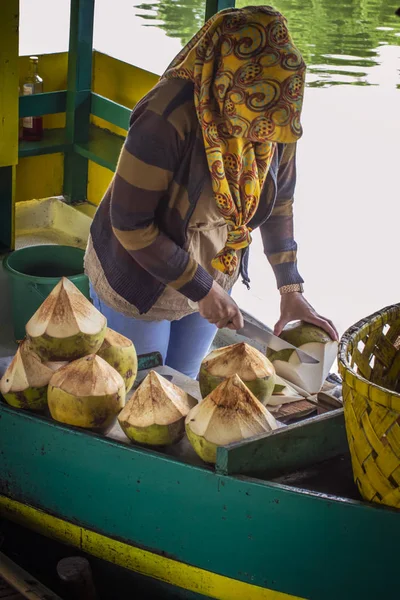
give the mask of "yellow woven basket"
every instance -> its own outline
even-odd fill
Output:
[[[343,392],[346,429],[351,455],[354,479],[362,495],[365,500],[400,508],[400,303],[386,308],[361,321],[349,329],[342,338],[339,347],[339,371],[343,380]]]

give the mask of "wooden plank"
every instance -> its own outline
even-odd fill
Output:
[[[318,406],[316,402],[312,402],[309,400],[304,399],[286,404],[284,404],[276,411],[271,411],[274,417],[281,422],[288,423],[296,419],[304,419],[305,417],[317,412]]]
[[[20,118],[27,116],[38,116],[52,114],[62,113],[66,111],[66,105],[67,91],[57,91],[55,92],[50,92],[24,96],[20,96],[19,101],[19,114]]]
[[[279,474],[290,472],[339,455],[348,452],[348,448],[343,413],[343,408],[278,430],[270,434],[264,435],[245,441],[218,448],[216,470],[223,474],[261,474],[265,478],[271,478]]]
[[[92,92],[91,97],[91,114],[107,121],[112,124],[127,130],[129,127],[129,121],[132,110],[126,107],[100,95]]]
[[[8,0],[1,3],[0,32],[0,167],[6,167],[17,164],[18,160],[18,36],[19,14],[19,0]],[[6,201],[10,203],[10,197]],[[2,203],[6,200],[1,198]]]

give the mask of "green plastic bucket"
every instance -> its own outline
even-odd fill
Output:
[[[84,250],[70,246],[48,245],[39,245],[20,249],[5,257],[3,264],[8,274],[10,283],[13,320],[14,336],[17,341],[22,340],[25,336],[25,325],[64,275],[69,278],[88,299],[89,297],[89,282],[83,271]]]

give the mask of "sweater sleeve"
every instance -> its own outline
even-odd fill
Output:
[[[274,207],[270,217],[260,228],[265,253],[274,271],[278,288],[289,284],[304,283],[297,269],[297,245],[294,239],[293,208],[294,193],[296,181],[296,143],[285,145],[279,167],[277,181],[277,195]]]
[[[206,296],[210,290],[213,282],[212,276],[196,262],[185,250],[180,247],[157,226],[156,212],[161,202],[168,202],[168,189],[185,148],[185,141],[166,118],[146,108],[132,123],[120,155],[111,190],[111,222],[114,234],[119,242],[135,261],[162,283],[171,286],[191,300],[197,302]]]

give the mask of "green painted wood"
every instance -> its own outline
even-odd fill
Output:
[[[236,6],[235,5],[235,0],[206,0],[205,20],[207,20],[213,16],[216,13],[224,9]]]
[[[163,363],[162,356],[159,352],[154,352],[138,356],[138,371],[153,369],[157,367],[162,366]]]
[[[110,132],[91,125],[89,131],[89,142],[82,144],[75,144],[73,147],[74,151],[70,152],[71,158],[70,166],[73,166],[73,157],[76,157],[77,167],[79,170],[79,162],[80,158],[89,159],[100,165],[113,171],[115,170],[120,152],[124,140],[125,139]],[[50,154],[58,152],[67,152],[70,148],[65,129],[50,129],[44,131],[42,140],[35,142],[27,142],[23,141],[20,143],[19,154],[20,158],[28,156],[35,156],[43,154]]]
[[[129,125],[129,121],[132,110],[98,94],[92,92],[91,97],[91,114],[103,119],[114,125],[122,128],[128,131]]]
[[[15,166],[9,166],[7,167],[0,167],[0,250],[3,252],[14,248],[14,204],[15,182]]]
[[[87,158],[74,152],[74,143],[87,143],[89,135],[92,73],[92,54],[94,10],[94,0],[71,0],[70,35],[68,61],[68,82],[66,112],[66,132],[67,140],[71,145],[71,149],[65,153],[64,174],[64,195],[70,202],[77,202],[87,200],[88,164]]]
[[[342,408],[312,419],[283,428],[271,434],[263,435],[224,447],[218,448],[216,470],[223,474],[262,474],[270,478],[300,469],[344,454],[348,452],[348,445]]]
[[[226,576],[313,600],[398,598],[398,562],[397,541],[400,535],[400,512],[355,501],[346,501],[244,477],[221,476],[205,468],[190,466],[156,452],[130,446],[56,424],[48,420],[0,405],[0,492],[7,495],[99,532]],[[332,567],[334,576],[326,576]],[[373,561],[373,568],[365,570]]]
[[[84,157],[112,171],[115,170],[124,138],[110,132],[110,131],[91,125],[89,131],[89,138],[88,142],[84,143],[75,144],[74,147],[75,152]]]
[[[67,151],[70,146],[67,142],[66,137],[66,132],[64,128],[57,129],[44,129],[42,140],[33,142],[21,141],[19,147],[19,157],[22,158],[29,156],[36,156],[46,154],[50,154]]]
[[[27,116],[38,116],[50,114],[62,113],[66,111],[66,105],[67,91],[57,91],[55,92],[50,92],[19,97],[19,117],[21,118]]]

